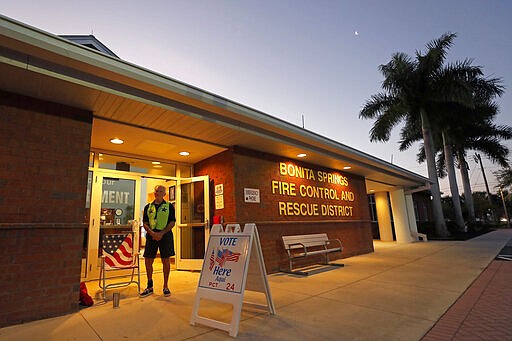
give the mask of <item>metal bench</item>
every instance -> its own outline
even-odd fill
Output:
[[[344,266],[344,264],[329,263],[328,253],[342,252],[343,248],[340,239],[329,239],[326,233],[322,233],[320,234],[294,235],[286,236],[282,236],[284,247],[287,252],[289,261],[289,271],[284,271],[290,273],[308,276],[308,272],[302,271],[293,271],[293,261],[300,258],[302,259],[311,256],[322,254],[325,256],[325,265]]]

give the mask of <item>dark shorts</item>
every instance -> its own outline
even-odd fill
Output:
[[[171,231],[163,235],[163,239],[156,241],[148,234],[146,234],[146,240],[145,249],[143,254],[144,258],[156,258],[157,252],[160,249],[160,258],[168,258],[175,255],[173,238],[173,234]]]

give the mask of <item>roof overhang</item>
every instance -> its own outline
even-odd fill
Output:
[[[184,162],[177,153],[185,149],[192,152],[186,162],[194,163],[214,155],[232,146],[238,146],[274,154],[289,159],[298,159],[297,154],[306,152],[307,158],[300,161],[340,170],[347,165],[352,168],[344,172],[365,177],[368,190],[385,191],[401,188],[408,190],[423,186],[429,182],[427,178],[320,135],[248,107],[114,57],[5,17],[0,17],[0,89],[11,92],[91,111],[94,116],[91,145],[93,149],[106,150],[127,154],[134,154],[167,160]],[[115,147],[107,141],[114,135],[124,138],[128,143]]]

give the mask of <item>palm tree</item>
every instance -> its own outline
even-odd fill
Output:
[[[493,102],[494,98],[503,94],[504,89],[499,78],[488,78],[478,77],[470,80],[472,92],[474,107],[467,108],[462,112],[462,116],[467,117],[470,123],[470,127],[461,132],[457,138],[458,142],[454,148],[459,165],[463,185],[465,202],[468,213],[468,219],[471,223],[475,223],[475,214],[468,169],[465,159],[467,149],[471,149],[480,151],[489,157],[491,161],[506,165],[507,160],[508,150],[505,146],[501,145],[500,140],[507,140],[512,138],[512,129],[507,126],[497,126],[492,122],[499,111],[498,105]]]
[[[487,156],[492,162],[497,163],[503,166],[507,165],[507,158],[509,151],[507,147],[501,144],[501,140],[507,140],[512,138],[512,128],[505,126],[498,126],[491,125],[483,127],[478,127],[473,131],[468,131],[466,141],[455,147],[462,181],[463,183],[465,203],[468,211],[468,220],[473,223],[475,222],[475,213],[469,176],[469,170],[465,158],[467,154],[467,150],[471,150],[478,151]]]
[[[502,162],[508,151],[504,155],[499,152],[500,148],[498,136],[509,138],[506,131],[494,126],[492,121],[498,110],[498,106],[491,102],[496,96],[500,96],[504,91],[499,79],[495,78],[487,79],[480,76],[483,74],[480,67],[475,67],[471,78],[461,80],[467,82],[467,90],[471,100],[462,104],[456,103],[447,103],[445,115],[441,115],[439,119],[443,143],[444,159],[448,176],[457,225],[460,230],[464,230],[464,223],[455,172],[455,158],[457,153],[459,155],[472,146],[476,149],[485,148],[487,155],[493,157],[495,152],[499,162]],[[461,174],[464,184],[465,198],[469,200],[469,220],[474,222],[474,211],[469,183],[465,161],[459,157],[459,165],[461,165],[461,172],[465,170],[466,174]],[[482,142],[490,138],[494,144],[492,149],[487,149]],[[479,142],[476,146],[473,142]]]
[[[507,164],[507,166],[500,170],[493,173],[496,177],[498,181],[498,186],[503,189],[512,186],[512,168],[510,168]]]
[[[403,121],[412,126],[414,121],[420,121],[425,153],[427,161],[427,166],[433,200],[433,210],[435,221],[436,233],[441,236],[448,236],[442,209],[438,179],[435,163],[430,119],[433,113],[427,112],[427,108],[433,103],[437,102],[445,96],[444,91],[450,85],[441,83],[446,79],[440,79],[439,75],[442,71],[447,51],[452,44],[455,34],[445,34],[438,39],[430,42],[425,53],[417,51],[415,60],[403,53],[395,53],[388,64],[380,65],[379,69],[385,78],[382,84],[383,92],[373,95],[365,104],[359,115],[360,118],[376,119],[370,131],[370,141],[388,141],[392,130],[396,125]]]
[[[405,120],[401,133],[402,137],[407,136],[413,132],[421,131],[421,135],[433,200],[433,209],[437,234],[443,236],[448,235],[443,215],[435,159],[434,133],[438,130],[441,135],[442,120],[450,106],[456,105],[460,106],[472,104],[473,94],[469,81],[477,79],[482,73],[479,67],[471,66],[470,60],[444,66],[447,51],[451,46],[456,34],[448,33],[429,43],[425,53],[416,52],[416,58],[412,59],[404,53],[395,53],[389,63],[379,67],[385,78],[382,84],[383,92],[373,96],[365,104],[359,115],[362,118],[372,118],[376,120],[370,132],[370,141],[387,141],[394,126]],[[447,147],[446,154],[449,158],[452,156],[450,135],[447,130],[444,134],[444,140]],[[455,179],[454,172],[451,178]],[[449,163],[454,164],[450,159]]]
[[[475,216],[467,163],[465,159],[468,150],[478,151],[484,154],[493,162],[507,167],[508,148],[501,144],[501,140],[507,140],[512,138],[512,128],[505,125],[495,125],[493,121],[498,112],[498,106],[494,103],[475,98],[473,102],[475,107],[464,107],[452,108],[448,112],[459,114],[455,118],[450,116],[448,120],[443,120],[443,131],[449,131],[452,142],[453,156],[457,161],[463,183],[465,203],[468,211],[468,221],[475,222]],[[446,149],[442,143],[438,133],[434,137],[438,174],[441,178],[445,176],[449,165]],[[421,136],[416,127],[407,127],[401,138],[400,150],[406,150],[415,142],[420,140]],[[425,162],[425,155],[421,145],[418,155],[418,162]],[[455,196],[457,203],[459,200],[458,187],[456,192],[452,191],[452,200]]]

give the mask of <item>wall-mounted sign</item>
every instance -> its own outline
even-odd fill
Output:
[[[224,204],[223,195],[216,195],[215,198],[215,209],[222,209],[224,208]]]
[[[354,217],[353,205],[356,200],[356,196],[349,185],[349,180],[346,176],[334,171],[328,171],[308,168],[290,163],[280,162],[278,165],[278,178],[272,179],[270,184],[271,194],[280,197],[277,208],[280,216],[334,217]]]
[[[260,190],[258,189],[244,188],[244,201],[247,203],[260,203]]]
[[[215,185],[215,193],[216,197],[218,195],[222,195],[223,193],[223,184],[217,184],[219,185]]]

